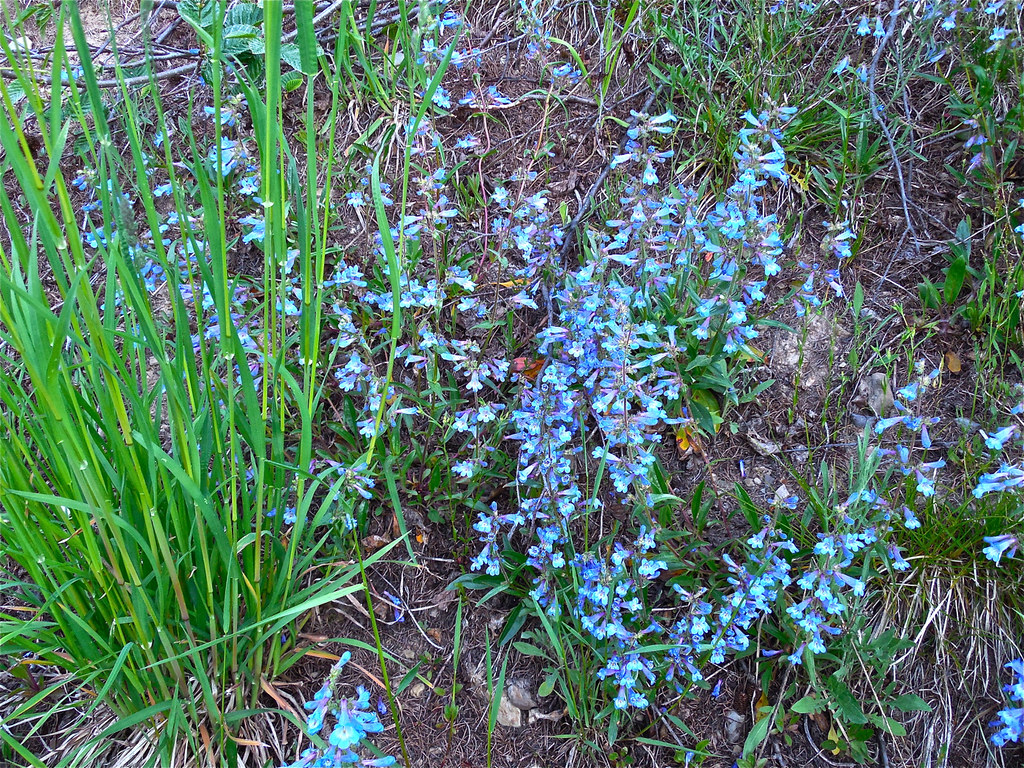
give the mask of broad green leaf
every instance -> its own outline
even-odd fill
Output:
[[[749,732],[743,746],[742,757],[750,757],[755,751],[767,737],[771,726],[772,718],[765,717],[758,721]]]
[[[520,641],[518,641],[512,644],[514,648],[524,655],[540,657],[546,657],[547,654],[542,650],[531,644]]]
[[[836,706],[835,712],[845,723],[866,724],[868,720],[858,702],[846,684],[832,676],[827,683],[827,687]]]
[[[224,22],[226,26],[231,25],[240,25],[261,26],[263,22],[263,13],[259,6],[251,3],[242,3],[232,6],[226,13]]]
[[[826,706],[825,702],[821,698],[814,696],[805,696],[794,704],[791,708],[791,711],[801,714],[814,714],[819,713],[825,710]]]
[[[933,711],[931,707],[926,701],[916,694],[904,694],[897,697],[892,702],[892,706],[898,710],[904,712],[919,711],[928,712]]]
[[[966,277],[967,271],[967,260],[965,256],[961,256],[956,258],[947,270],[943,293],[946,304],[952,306],[958,298]]]
[[[906,736],[907,732],[904,726],[900,723],[892,718],[872,713],[868,715],[868,719],[872,724],[881,729],[896,737]]]

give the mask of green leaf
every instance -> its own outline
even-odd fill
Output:
[[[835,712],[845,723],[864,724],[869,721],[862,710],[860,705],[846,684],[832,676],[827,683],[827,687],[836,706]]]
[[[756,723],[749,733],[744,743],[742,757],[750,757],[763,741],[767,738],[772,719],[769,717],[764,717]]]
[[[226,55],[233,55],[251,50],[250,41],[257,39],[260,35],[260,31],[254,26],[243,24],[235,24],[237,25],[225,26],[223,33],[222,52]]]
[[[197,29],[207,30],[212,26],[214,19],[214,3],[211,2],[201,3],[197,0],[180,0],[177,4],[177,9],[181,17],[192,26]]]
[[[941,299],[937,287],[929,280],[926,278],[918,285],[919,296],[923,306],[928,309],[936,310],[940,307]]]
[[[240,25],[261,26],[263,22],[263,14],[260,7],[251,3],[243,3],[230,7],[225,15],[224,26],[233,25]],[[208,5],[213,5],[213,3],[208,3]]]
[[[281,46],[280,55],[281,61],[289,66],[293,69],[298,71],[302,71],[302,65],[299,47],[294,43],[289,43]]]
[[[318,48],[313,25],[313,5],[311,0],[296,0],[295,7],[295,15],[297,27],[296,43],[298,47],[300,66],[296,68],[308,76],[314,76],[318,70]]]
[[[528,615],[527,611],[523,609],[523,604],[519,602],[506,619],[505,625],[498,639],[498,645],[501,646],[505,644],[518,634],[524,625]]]
[[[944,299],[947,305],[951,305],[955,304],[964,283],[967,271],[967,259],[963,256],[959,256],[953,262],[947,270],[943,293]]]
[[[972,228],[970,218],[965,218],[959,222],[955,232],[955,238],[958,245],[966,246],[969,249]]]
[[[757,506],[753,501],[749,494],[738,482],[735,486],[741,511],[752,528],[756,529],[760,523],[760,512]]]
[[[870,722],[877,727],[885,731],[890,735],[896,737],[902,737],[907,735],[907,731],[903,725],[892,718],[871,713],[868,717]]]
[[[707,390],[698,390],[691,392],[689,402],[693,415],[700,427],[706,434],[711,435],[717,432],[723,420],[720,414],[720,407],[715,397]]]
[[[894,708],[900,711],[905,712],[917,711],[928,712],[932,711],[931,706],[919,696],[914,694],[904,694],[897,697],[891,703]]]
[[[520,641],[513,643],[513,647],[521,653],[525,655],[539,657],[546,657],[546,653],[541,649],[531,644]]]
[[[553,691],[557,681],[558,673],[556,669],[551,669],[538,689],[538,696],[542,698],[549,696]]]
[[[790,711],[801,714],[814,714],[822,712],[826,707],[825,703],[821,698],[814,696],[805,696],[794,704]]]
[[[282,74],[281,81],[282,89],[286,92],[291,92],[296,90],[302,85],[305,76],[301,72],[295,71],[291,71],[286,73]]]

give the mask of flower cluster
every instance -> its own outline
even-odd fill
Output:
[[[306,733],[312,737],[318,736],[323,730],[329,716],[335,721],[327,740],[327,746],[323,748],[311,747],[306,749],[294,763],[286,764],[282,768],[323,768],[346,765],[362,766],[366,768],[381,768],[395,764],[395,759],[391,756],[363,758],[355,751],[370,734],[380,733],[384,728],[377,710],[370,707],[370,693],[361,686],[357,686],[355,697],[345,698],[337,695],[341,672],[352,656],[346,651],[331,670],[327,679],[311,700],[305,703],[305,709],[310,713],[307,718]]]
[[[517,304],[537,308],[550,301],[551,323],[537,334],[538,375],[524,379],[511,438],[519,443],[517,510],[481,512],[475,526],[483,546],[471,566],[496,576],[501,570],[502,541],[527,528],[534,532],[525,563],[535,571],[531,598],[553,618],[568,609],[603,661],[597,677],[613,682],[615,708],[644,707],[659,680],[700,682],[701,660],[723,661],[727,652],[747,649],[749,627],[768,612],[792,581],[784,554],[796,548],[781,532],[764,530],[757,538],[762,549],[740,566],[726,556],[732,590],[711,600],[679,590],[685,615],[667,624],[651,616],[646,586],[666,568],[652,553],[655,538],[646,528],[629,548],[613,539],[605,556],[577,549],[573,522],[595,512],[603,502],[580,482],[579,462],[592,461],[610,482],[612,494],[643,510],[651,508],[650,474],[664,427],[689,421],[685,398],[697,379],[691,360],[710,359],[719,371],[757,335],[753,315],[769,279],[780,274],[783,248],[776,218],[760,209],[768,182],[787,183],[781,128],[795,110],[773,106],[758,114],[746,112],[737,155],[738,178],[725,195],[704,217],[697,214],[697,193],[668,184],[671,150],[658,145],[674,131],[675,116],[635,114],[623,151],[612,159],[622,181],[618,202],[624,215],[606,222],[607,230],[591,233],[582,268],[562,273],[557,256],[563,233],[550,220],[542,194],[515,205],[502,186],[491,195],[491,203],[511,215],[498,221],[507,246],[519,251],[523,265],[516,273]],[[794,608],[793,616],[813,653],[825,650],[822,634],[838,632],[821,617],[843,612],[837,593],[848,587],[861,594],[864,586],[846,574],[856,553],[874,543],[873,534],[850,534],[821,554],[821,567],[802,577],[801,586],[813,596]],[[837,256],[849,256],[847,223],[831,231]],[[723,396],[736,397],[727,376],[718,376]],[[558,287],[548,290],[544,278],[559,277]],[[685,308],[665,316],[665,305]],[[805,294],[814,299],[812,277]],[[594,438],[579,439],[594,426]],[[646,648],[661,643],[660,653]]]
[[[908,445],[901,441],[894,448],[877,449],[877,456],[888,460],[895,469],[906,477],[915,477],[917,494],[927,499],[935,495],[937,472],[947,464],[943,458],[923,462],[915,458],[917,453],[932,451],[933,445],[929,429],[939,422],[938,417],[926,417],[919,414],[915,407],[921,394],[941,385],[941,371],[937,368],[926,374],[923,362],[916,364],[916,375],[912,381],[897,391],[894,405],[897,415],[880,419],[875,423],[874,432],[880,436],[895,428],[901,429],[915,439]],[[1024,470],[1017,464],[1002,459],[998,468],[981,474],[977,479],[971,492],[974,498],[981,499],[992,493],[1001,493],[1017,488],[1024,488]],[[1011,424],[991,431],[979,430],[980,442],[993,458],[1006,452],[1008,444],[1024,445],[1019,424]],[[986,545],[982,551],[985,557],[998,565],[1004,556],[1014,557],[1018,546],[1018,537],[1011,533],[983,537]],[[920,523],[914,511],[904,506],[902,510],[908,528],[920,527]],[[1024,412],[1024,407],[1015,406],[1009,410],[1012,417]],[[919,443],[920,449],[913,445]]]
[[[994,744],[1001,747],[1010,742],[1020,742],[1024,737],[1024,660],[1018,658],[1008,663],[1006,667],[1011,670],[1014,676],[1013,682],[1003,687],[1012,701],[1022,704],[1022,707],[1009,707],[998,712],[998,719],[990,724],[994,727],[998,726],[997,732],[992,735],[991,739]]]

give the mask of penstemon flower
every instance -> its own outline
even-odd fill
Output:
[[[1024,706],[1020,707],[1008,707],[999,711],[997,720],[990,724],[994,727],[999,726],[998,730],[991,737],[993,743],[998,746],[1004,746],[1010,742],[1020,742],[1024,737]],[[1024,705],[1024,660],[1016,659],[1005,665],[1014,675],[1013,682],[1004,686],[1004,691],[1008,692],[1010,700]]]
[[[322,733],[329,715],[335,722],[327,738],[327,746],[322,749],[314,747],[306,749],[294,763],[286,764],[281,768],[312,768],[348,765],[363,766],[367,768],[391,766],[396,760],[392,757],[362,757],[355,751],[370,734],[380,733],[384,728],[376,707],[370,706],[370,693],[358,685],[355,697],[341,697],[337,695],[340,674],[352,656],[349,652],[345,652],[329,673],[327,680],[305,707],[310,713],[307,718],[306,731],[311,737]]]

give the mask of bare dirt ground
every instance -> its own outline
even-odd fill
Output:
[[[461,653],[453,657],[458,594],[447,587],[466,570],[474,543],[412,510],[407,513],[415,531],[417,565],[390,563],[370,573],[385,647],[398,661],[389,672],[392,682],[401,680],[415,667],[430,685],[416,679],[399,695],[400,719],[412,765],[438,768],[684,765],[686,750],[707,739],[708,768],[730,767],[763,702],[755,663],[744,659],[712,672],[719,690],[661,704],[691,728],[684,735],[663,719],[633,722],[635,734],[680,746],[678,752],[629,739],[613,752],[603,747],[600,733],[575,734],[556,696],[537,696],[544,665],[496,642],[512,604],[499,598],[477,607],[471,592],[462,611]],[[865,382],[871,356],[891,352],[903,356],[895,368],[909,368],[902,342],[912,325],[918,301],[915,286],[924,277],[938,278],[941,261],[926,247],[917,255],[906,241],[897,191],[891,176],[873,180],[870,220],[862,249],[848,276],[848,285],[863,284],[873,337],[856,371],[846,365],[856,323],[839,302],[803,320],[792,314],[775,318],[797,330],[770,329],[758,343],[765,359],[749,366],[751,382],[774,380],[776,384],[729,416],[738,429],[719,433],[700,452],[681,455],[671,445],[663,456],[674,492],[685,499],[704,480],[723,491],[740,482],[757,502],[770,503],[782,484],[794,489],[793,472],[813,474],[821,463],[842,474],[879,396]],[[879,767],[1024,765],[1024,751],[1005,750],[998,759],[987,752],[984,726],[1001,704],[997,696],[1000,658],[969,659],[971,627],[949,627],[961,615],[945,575],[939,572],[908,583],[879,614],[933,613],[945,635],[925,626],[918,653],[902,662],[897,674],[937,708],[908,719],[908,737],[876,744]],[[593,95],[582,90],[565,110],[531,97],[485,126],[458,108],[437,124],[451,140],[469,130],[484,132],[493,151],[480,167],[484,178],[507,178],[523,166],[522,149],[554,140],[554,155],[532,187],[551,191],[552,207],[564,199],[575,212],[622,137],[598,112]],[[495,4],[470,5],[470,40],[485,52],[481,83],[451,83],[451,89],[495,85],[514,102],[529,93],[537,79],[510,11]],[[968,210],[943,169],[944,159],[959,147],[954,138],[917,165],[911,184],[917,203],[928,208],[928,237],[940,245]],[[967,416],[979,385],[968,331],[949,326],[923,340],[917,355],[934,363],[952,352],[963,366],[934,404],[938,416]],[[777,767],[849,765],[818,746],[827,735],[827,722],[808,717],[792,723],[769,741],[761,756]],[[356,602],[333,605],[311,616],[299,639],[313,649],[336,654],[346,647],[331,638],[350,638],[373,645],[366,605]],[[84,0],[81,5],[89,43],[102,46],[112,20],[122,49],[129,52],[139,33],[136,5]],[[268,689],[260,704],[273,708],[289,703],[296,712],[321,684],[331,662],[311,655]],[[625,123],[651,94],[645,71],[623,64],[615,74],[605,112]],[[509,653],[505,707],[487,759],[488,671],[483,666],[490,647],[493,678]],[[267,745],[264,754],[275,762],[293,754],[299,733],[280,718],[269,725],[274,731],[248,734]],[[183,117],[188,96],[201,100],[204,91],[194,72],[162,81],[172,118]],[[346,677],[380,695],[382,686],[375,654],[356,649]],[[596,35],[585,30],[569,12],[563,20],[565,35],[589,62],[599,57]],[[732,503],[717,509],[709,537],[727,540],[745,524]],[[779,200],[780,210],[805,205],[807,251],[826,212],[805,199]],[[351,105],[347,125],[354,139],[378,114]],[[57,754],[58,724],[29,741],[40,754]],[[184,25],[174,25],[163,40],[182,51],[196,44]],[[376,741],[385,754],[401,754],[393,723]],[[393,522],[385,514],[373,521],[372,535],[387,537]],[[400,596],[406,605],[397,621],[384,592]],[[458,686],[456,718],[444,718],[453,686]],[[166,11],[151,28],[166,31],[174,13]],[[777,679],[769,689],[768,702],[781,693],[787,682]],[[3,0],[5,14],[29,5]],[[132,764],[128,742],[118,764]],[[33,43],[45,47],[54,41],[44,36]],[[0,676],[8,692],[18,686]],[[922,114],[922,130],[934,115]]]

